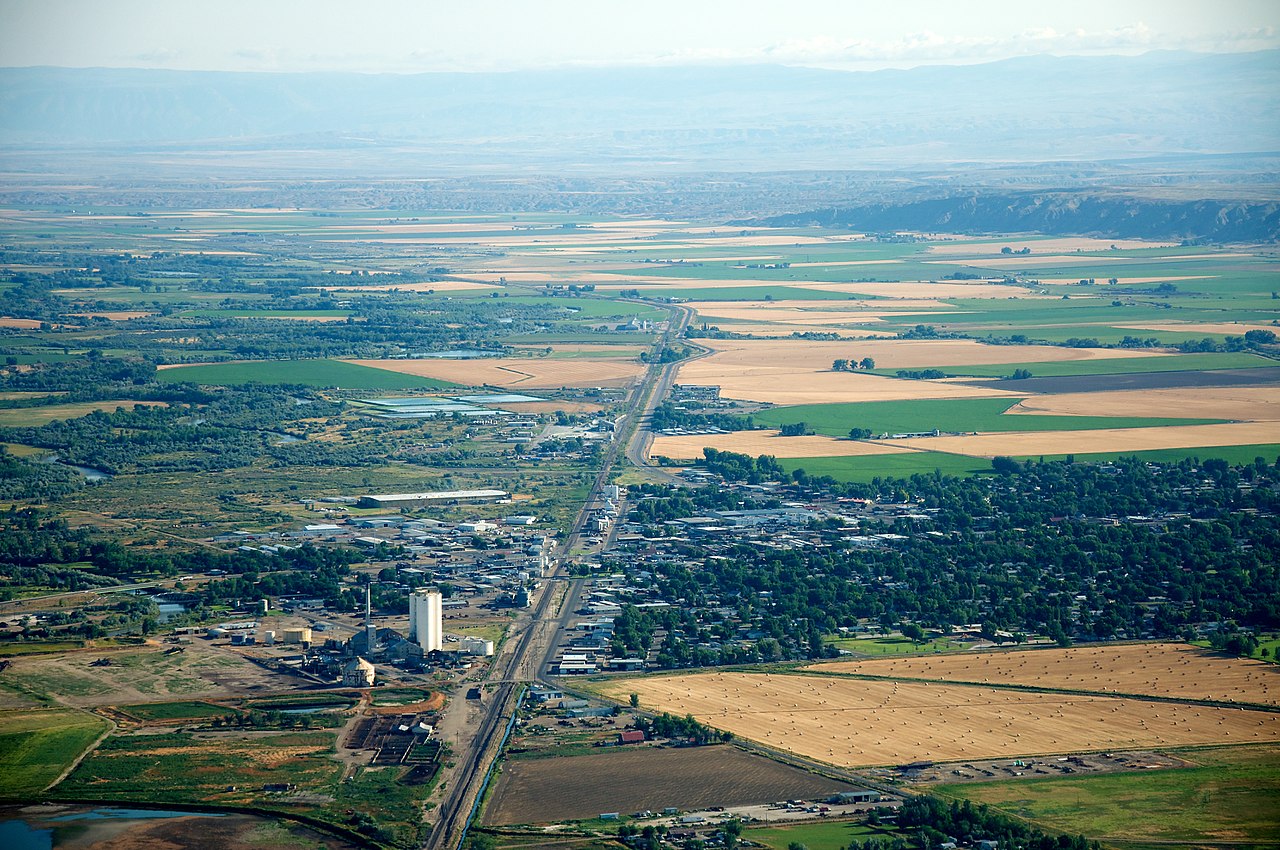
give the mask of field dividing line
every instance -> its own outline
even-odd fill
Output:
[[[109,724],[99,737],[89,744],[80,755],[52,781],[42,790],[47,792],[63,781],[91,754],[110,736],[118,729],[116,722],[110,717],[91,712],[96,716],[103,717]]]

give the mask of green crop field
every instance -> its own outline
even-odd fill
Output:
[[[845,457],[824,457],[779,459],[778,463],[789,472],[801,468],[811,476],[832,478],[839,481],[854,482],[869,482],[876,478],[905,478],[915,474],[935,474],[962,476],[992,472],[991,462],[985,459],[937,452],[906,452],[908,453]]]
[[[342,768],[328,756],[334,744],[333,733],[286,733],[262,735],[227,733],[205,738],[176,734],[115,736],[99,747],[57,788],[61,796],[142,801],[206,801],[226,798],[225,789],[230,786],[247,786],[233,801],[246,802],[265,783],[294,783],[311,791],[332,786]]]
[[[985,803],[1054,831],[1083,835],[1112,846],[1142,845],[1147,842],[1213,846],[1218,842],[1280,844],[1280,820],[1276,816],[1275,800],[1280,799],[1280,747],[1273,745],[1196,750],[1176,753],[1197,767],[1089,776],[943,785],[936,789],[941,795]]]
[[[1199,371],[1269,367],[1280,365],[1277,361],[1249,353],[1233,352],[1229,353],[1205,353],[1144,357],[981,365],[920,367],[938,369],[949,376],[1008,377],[1017,369],[1025,369],[1031,372],[1033,377],[1052,377],[1086,375],[1101,375],[1180,371]],[[876,369],[873,373],[893,377],[898,373],[893,369]],[[1146,333],[1134,334],[1142,337]]]
[[[236,714],[234,709],[201,701],[178,701],[172,702],[137,704],[120,706],[119,710],[133,718],[144,721],[185,720],[199,720]]]
[[[181,366],[157,372],[157,380],[173,383],[186,382],[211,385],[231,385],[252,383],[275,384],[293,384],[317,387],[337,387],[347,389],[380,389],[392,390],[422,388],[441,388],[457,386],[448,382],[335,360],[291,360],[287,361],[257,361]]]
[[[1117,460],[1121,457],[1133,457],[1152,462],[1174,462],[1194,458],[1203,460],[1213,458],[1222,459],[1233,465],[1251,464],[1260,456],[1268,465],[1280,461],[1280,444],[1253,444],[1238,446],[1209,446],[1192,448],[1103,453],[1089,453],[1069,455],[1079,462],[1100,462]],[[1045,460],[1064,460],[1068,455],[1044,455]],[[1019,456],[1019,459],[1036,459],[1042,456]]]
[[[811,289],[800,286],[767,285],[726,287],[717,286],[697,287],[686,284],[678,287],[667,287],[656,289],[640,289],[641,296],[649,298],[677,298],[698,301],[766,301],[781,302],[801,300],[810,301],[816,300],[855,303],[876,300],[869,296],[851,297],[848,293]]]
[[[1029,414],[1003,415],[1020,400],[1005,398],[986,399],[933,399],[835,404],[800,405],[776,408],[755,414],[756,422],[772,427],[803,422],[816,433],[839,437],[847,436],[851,428],[867,428],[877,435],[883,433],[917,433],[936,429],[946,432],[995,432],[1108,429],[1175,425],[1208,424],[1217,420],[1122,417],[1058,416]]]
[[[871,838],[889,838],[897,835],[896,831],[883,827],[870,826],[864,823],[843,821],[817,821],[783,826],[753,827],[745,830],[742,837],[775,850],[785,850],[792,843],[802,844],[809,850],[842,850],[852,844],[862,843]]]
[[[40,792],[60,775],[94,741],[109,727],[107,721],[88,713],[66,709],[0,711],[0,798],[27,798]]]

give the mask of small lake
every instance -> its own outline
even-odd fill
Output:
[[[51,463],[56,463],[74,470],[83,476],[88,483],[96,483],[108,480],[113,477],[112,473],[102,470],[90,467],[73,464],[62,460],[56,455],[52,455],[44,458],[44,462]]]
[[[293,823],[237,813],[202,812],[110,806],[42,804],[38,805],[0,807],[0,849],[5,850],[59,850],[63,848],[80,848],[101,843],[116,847],[162,846],[176,849],[217,847],[229,850],[252,850],[261,843],[261,829],[268,824],[273,824],[289,833],[281,837],[287,845],[328,850],[352,850],[355,845],[336,837]]]

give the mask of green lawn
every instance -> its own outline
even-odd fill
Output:
[[[105,720],[88,713],[69,709],[0,711],[0,798],[22,798],[37,794],[58,777],[109,725]]]
[[[345,389],[380,389],[393,390],[423,388],[443,388],[457,385],[441,380],[399,373],[343,361],[329,360],[290,360],[286,361],[257,361],[181,366],[157,372],[157,380],[164,382],[188,382],[212,385],[231,385],[255,382],[266,384],[294,384],[318,387],[337,387]]]
[[[935,452],[910,452],[906,453],[848,457],[827,457],[778,459],[778,463],[789,472],[798,468],[804,469],[810,476],[828,476],[839,481],[854,482],[869,482],[876,478],[907,478],[914,474],[932,474],[936,472],[944,475],[961,476],[992,472],[991,462],[987,459]]]
[[[1276,818],[1276,801],[1280,799],[1280,746],[1262,745],[1188,751],[1177,754],[1199,766],[1185,769],[1156,770],[1095,776],[944,785],[935,789],[943,796],[968,799],[988,804],[1054,831],[1083,835],[1110,845],[1147,842],[1212,843],[1217,841],[1280,843],[1280,818]]]
[[[954,432],[992,432],[1105,429],[1171,425],[1207,424],[1219,420],[1033,415],[1003,415],[1020,400],[1005,398],[975,399],[933,399],[835,404],[802,405],[776,408],[755,414],[755,421],[773,427],[803,422],[816,433],[839,437],[846,436],[853,427],[869,428],[876,436],[882,433],[924,432],[935,429]]]
[[[143,721],[184,720],[200,720],[236,714],[234,709],[216,705],[202,701],[179,701],[173,702],[139,704],[120,706],[120,710],[130,716]]]
[[[917,644],[904,637],[848,638],[829,636],[824,638],[825,642],[838,648],[866,655],[900,655],[923,654],[963,649],[963,645],[945,638],[936,639]]]
[[[874,827],[858,822],[820,820],[773,827],[754,827],[744,830],[742,837],[775,850],[785,850],[792,842],[802,844],[809,850],[842,850],[853,842],[861,843],[870,838],[889,838],[897,833],[889,828]]]

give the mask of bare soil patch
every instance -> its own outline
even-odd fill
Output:
[[[899,447],[852,440],[842,440],[819,435],[792,437],[781,437],[777,430],[766,430],[690,436],[655,436],[650,447],[650,455],[680,460],[701,459],[704,447],[756,456],[769,455],[779,458],[858,456],[902,453],[908,451]]]
[[[1185,644],[1156,643],[1145,644],[963,653],[858,661],[841,661],[814,665],[809,669],[910,679],[941,680],[982,684],[997,683],[1059,689],[1275,705],[1280,705],[1280,666],[1249,659],[1233,658]]]
[[[788,798],[809,799],[853,789],[849,784],[827,779],[724,745],[676,749],[643,748],[583,756],[512,760],[506,762],[483,820],[489,826],[595,818],[605,812],[659,811],[672,806],[685,810],[719,806],[747,805]]]
[[[638,692],[644,709],[691,713],[701,721],[752,740],[837,765],[851,767],[905,763],[920,760],[943,761],[1147,747],[1280,741],[1280,713],[1153,703],[1118,698],[1031,693],[963,685],[941,685],[893,681],[845,680],[829,677],[738,673],[714,673],[624,680],[603,687],[615,699],[626,699],[629,692]]]

